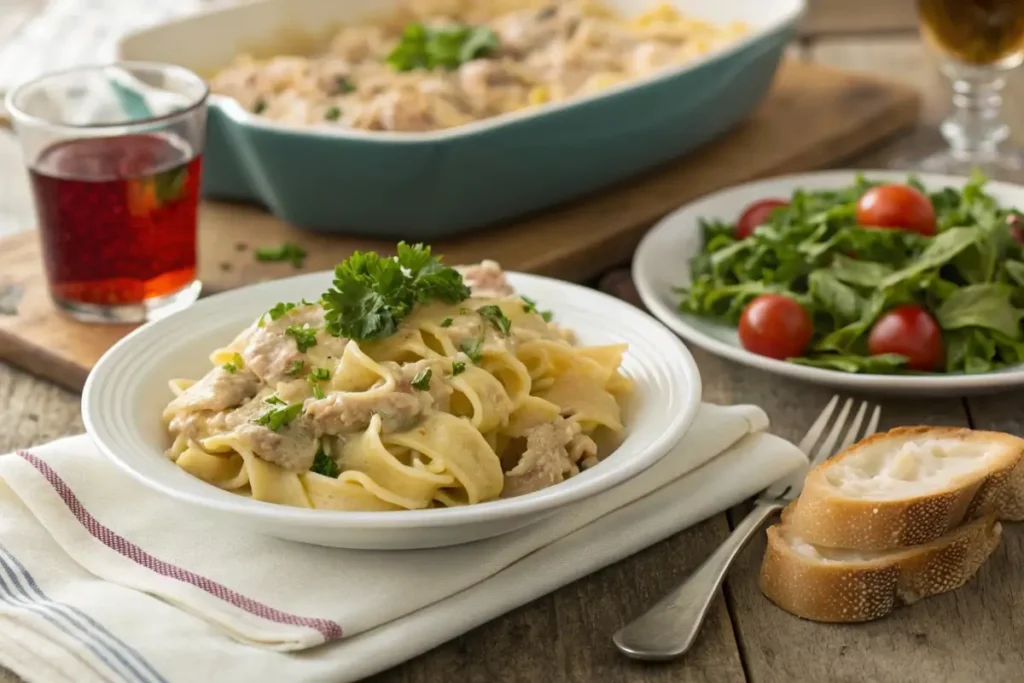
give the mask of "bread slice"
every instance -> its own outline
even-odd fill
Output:
[[[783,521],[802,539],[815,546],[861,550],[887,550],[924,544],[943,536],[966,520],[992,515],[997,519],[1017,521],[1024,518],[1024,440],[1008,434],[949,427],[905,427],[870,436],[817,466],[808,474],[799,500],[787,510]]]
[[[771,526],[767,531],[768,543],[760,575],[760,585],[764,594],[781,608],[799,617],[822,622],[861,622],[883,617],[900,604],[910,604],[920,599],[952,590],[962,585],[971,578],[999,544],[1002,528],[992,517],[971,522],[930,543],[892,551],[870,552],[821,548],[807,543],[785,524]]]

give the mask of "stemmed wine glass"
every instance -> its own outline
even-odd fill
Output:
[[[1024,180],[1024,154],[1007,142],[1011,130],[1001,116],[1002,94],[1006,81],[1007,72],[1024,63],[1024,0],[918,0],[919,22],[923,38],[940,55],[942,72],[952,81],[953,109],[940,126],[940,130],[948,145],[947,149],[923,158],[902,160],[899,164],[930,172],[967,175],[976,167],[993,178]]]

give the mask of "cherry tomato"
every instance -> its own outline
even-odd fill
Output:
[[[936,219],[934,209],[929,198],[914,188],[904,185],[892,184],[874,187],[863,194],[857,204],[856,217],[858,223],[865,226],[906,229],[927,236],[935,235],[936,229]]]
[[[788,206],[788,202],[780,199],[766,199],[750,204],[741,215],[736,225],[735,236],[739,239],[744,239],[750,236],[757,227],[765,223],[769,215],[777,208]]]
[[[801,355],[805,351],[813,333],[813,326],[809,315],[797,301],[784,295],[766,294],[755,298],[747,304],[741,315],[738,330],[742,346],[749,351],[768,357],[782,360]]]
[[[1019,244],[1024,245],[1024,220],[1018,214],[1012,214],[1007,217],[1007,225],[1009,226],[1012,237]]]
[[[920,306],[909,304],[896,307],[881,316],[875,323],[868,337],[869,352],[873,355],[893,353],[908,357],[908,368],[921,371],[937,370],[943,366],[945,357],[944,346],[941,331],[934,318]]]

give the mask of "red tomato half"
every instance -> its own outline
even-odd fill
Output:
[[[914,188],[904,185],[893,184],[874,187],[863,194],[857,205],[856,218],[859,225],[886,228],[899,228],[913,231],[926,236],[934,235],[936,231],[936,218],[934,209],[929,198]]]
[[[739,239],[744,239],[750,236],[757,227],[765,223],[769,215],[777,208],[788,206],[788,202],[780,199],[766,199],[750,204],[741,215],[736,225],[735,236]]]
[[[873,355],[891,353],[903,355],[909,359],[907,367],[914,370],[931,371],[940,369],[944,365],[945,355],[941,330],[933,317],[923,307],[908,304],[896,307],[881,316],[875,323],[868,337],[869,352]]]
[[[784,295],[766,294],[755,298],[747,304],[741,315],[738,330],[741,343],[745,349],[757,354],[781,360],[802,355],[811,339],[813,328],[810,316],[797,301]]]

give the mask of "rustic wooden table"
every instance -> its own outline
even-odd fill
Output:
[[[681,661],[660,665],[641,665],[622,658],[610,643],[610,634],[663,595],[702,561],[727,536],[734,513],[717,517],[489,623],[373,680],[447,683],[455,670],[463,683],[508,681],[579,682],[808,682],[839,681],[911,683],[1024,681],[1024,573],[1024,525],[1007,527],[1002,544],[976,578],[956,592],[927,600],[877,622],[854,626],[826,626],[796,619],[774,607],[758,592],[756,579],[764,544],[761,538],[744,551],[728,580],[693,651]],[[794,57],[849,68],[878,71],[916,85],[926,98],[921,129],[886,147],[850,161],[850,166],[875,167],[906,151],[927,152],[941,145],[934,128],[948,106],[948,89],[918,38],[912,0],[811,0],[812,8],[792,49]],[[768,410],[777,434],[797,440],[829,396],[825,390],[780,379],[694,351],[705,383],[704,400],[719,403],[753,402]],[[0,363],[0,453],[82,431],[78,396]],[[913,424],[964,425],[1024,434],[1024,410],[1018,393],[969,399],[883,400],[884,427]],[[0,235],[32,225],[31,204],[16,148],[9,136],[0,137]],[[1006,111],[1019,143],[1024,142],[1024,76],[1018,73],[1009,86]],[[0,14],[0,45],[43,0],[20,0],[22,13]],[[607,274],[601,287],[627,298],[633,296],[627,270]],[[0,682],[15,680],[0,671]]]

